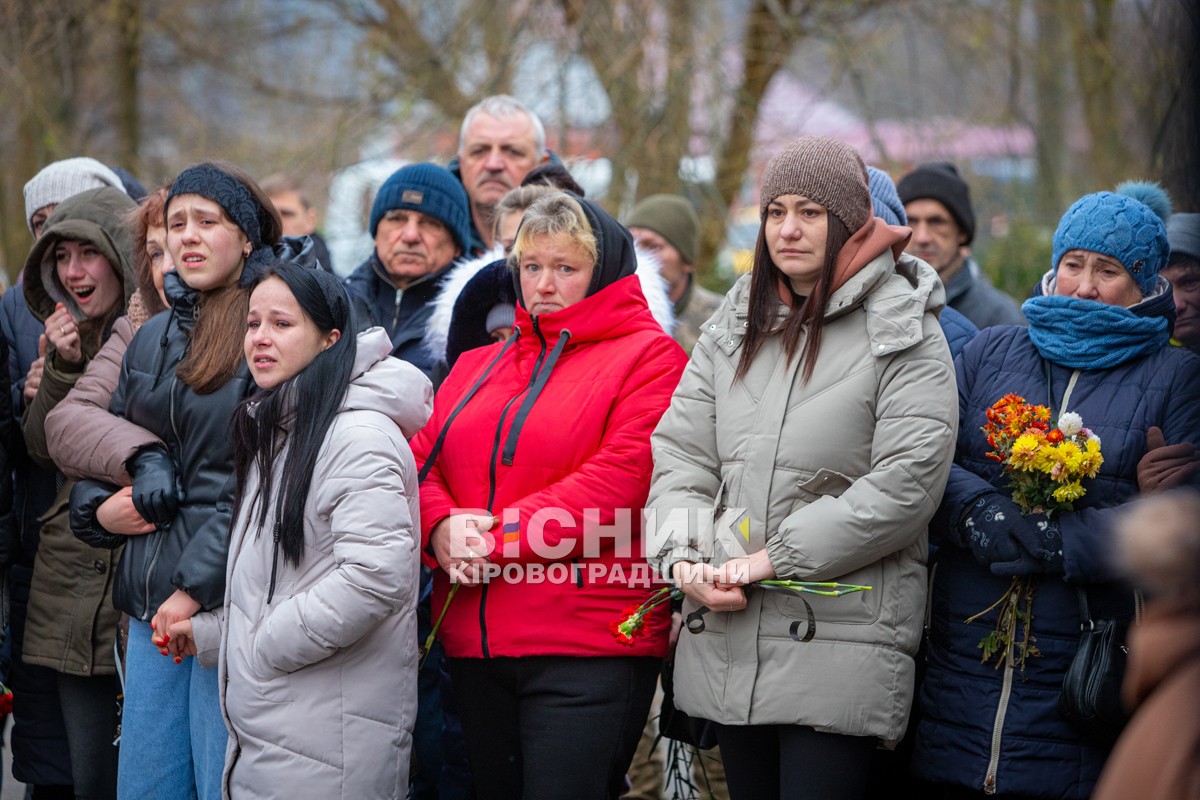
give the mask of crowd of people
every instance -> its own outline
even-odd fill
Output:
[[[551,149],[538,116],[508,95],[485,97],[465,115],[454,159],[402,165],[379,187],[368,214],[373,253],[345,279],[335,276],[300,182],[215,161],[193,164],[149,191],[129,173],[83,156],[50,163],[25,185],[25,220],[34,239],[19,280],[0,297],[2,372],[0,546],[8,612],[3,680],[12,693],[12,774],[34,798],[365,798],[662,800],[679,789],[707,798],[866,798],[886,790],[936,798],[1110,798],[1152,784],[1159,799],[1200,793],[1200,728],[1179,710],[1196,701],[1200,364],[1200,213],[1175,213],[1159,185],[1138,181],[1081,196],[1059,219],[1045,276],[1019,300],[994,288],[970,253],[976,224],[968,185],[953,163],[923,163],[897,180],[830,137],[800,136],[773,155],[762,175],[754,265],[722,296],[699,283],[699,218],[686,196],[649,195],[621,221],[587,195]],[[1128,727],[1103,737],[1059,712],[1063,683],[1092,616],[1129,624]],[[1088,473],[1054,504],[1027,504],[990,435],[998,401],[1046,406],[1031,424],[1051,439],[1087,431],[1065,468]],[[665,711],[703,722],[713,738],[663,765]],[[1169,746],[1146,747],[1161,715],[1177,734]],[[1152,549],[1138,535],[1146,526],[1164,529]]]

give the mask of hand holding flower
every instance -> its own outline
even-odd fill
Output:
[[[698,604],[714,611],[737,611],[746,608],[746,598],[743,589],[739,585],[721,586],[716,583],[717,572],[710,565],[687,562],[678,562],[672,566],[672,573],[677,585],[686,596]]]

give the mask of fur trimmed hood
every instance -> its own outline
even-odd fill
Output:
[[[437,362],[448,362],[447,355],[451,323],[456,303],[469,282],[486,267],[504,259],[503,251],[498,247],[480,257],[462,261],[455,265],[442,283],[440,291],[433,302],[434,310],[427,326],[423,346]],[[668,335],[672,335],[676,321],[666,282],[659,272],[659,264],[654,256],[635,248],[636,272],[649,307],[655,319]],[[477,315],[480,327],[492,305],[507,299],[498,297],[493,301],[470,312]],[[481,341],[480,346],[489,342]]]

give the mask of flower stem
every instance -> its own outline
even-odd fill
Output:
[[[460,583],[454,583],[451,587],[446,599],[429,635],[423,645],[420,654],[418,669],[422,667],[429,652],[432,647],[438,631],[451,602],[462,584]]]

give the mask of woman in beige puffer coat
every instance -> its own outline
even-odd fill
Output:
[[[872,217],[865,164],[854,150],[829,138],[803,137],[784,148],[765,169],[761,201],[762,224],[753,272],[735,283],[719,311],[708,321],[670,406],[653,435],[654,477],[647,505],[658,525],[648,548],[655,566],[684,590],[688,630],[680,634],[675,660],[675,702],[683,712],[714,721],[732,798],[863,796],[875,747],[902,738],[913,697],[915,665],[926,593],[927,524],[937,507],[950,469],[957,426],[957,401],[952,361],[935,313],[944,303],[944,290],[930,266],[901,252],[912,232]],[[768,591],[754,582],[772,578],[868,585],[872,590],[836,598]],[[698,515],[718,518],[715,536],[699,535]],[[685,508],[693,525],[677,525]]]

